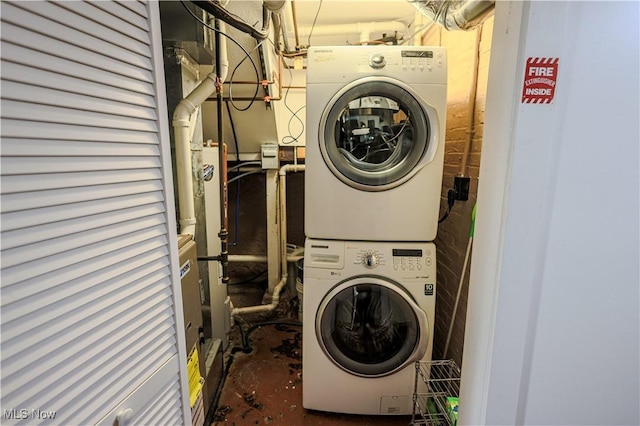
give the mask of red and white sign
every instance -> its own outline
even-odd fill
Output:
[[[558,58],[542,58],[530,57],[527,61],[525,71],[522,98],[522,103],[550,103],[553,99],[555,94],[556,82],[558,70]]]

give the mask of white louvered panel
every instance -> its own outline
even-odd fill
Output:
[[[180,407],[177,403],[177,397],[179,394],[179,387],[175,385],[161,388],[158,391],[151,399],[155,402],[147,407],[137,416],[132,419],[132,424],[145,425],[176,424],[174,423],[168,423],[179,411]]]
[[[110,70],[102,70],[64,58],[58,56],[53,52],[45,52],[37,51],[27,46],[17,45],[0,39],[0,48],[4,59],[7,63],[7,73],[6,80],[24,81],[55,88],[58,81],[64,81],[63,85],[59,86],[62,90],[69,90],[69,84],[75,82],[77,90],[81,90],[86,93],[109,99],[118,99],[117,96],[122,96],[122,102],[134,103],[153,102],[153,85],[149,82],[139,80],[111,72]],[[32,68],[31,72],[20,77],[14,69],[9,67],[12,63]],[[3,80],[5,77],[5,67],[3,63]],[[113,93],[106,95],[113,86]],[[138,98],[139,93],[147,96]]]
[[[62,124],[58,123],[52,127],[50,123],[37,121],[27,121],[16,119],[7,119],[3,118],[0,122],[0,128],[4,137],[42,138],[52,140],[77,140],[90,142],[91,141],[104,141],[140,143],[158,143],[157,139],[155,134],[142,132],[133,132],[117,128],[91,127],[79,124]],[[38,109],[30,112],[30,115],[39,114]]]
[[[85,157],[100,156],[150,156],[155,157],[159,156],[159,151],[157,145],[128,143],[126,144],[110,142],[94,142],[90,144],[77,141],[57,141],[53,143],[36,139],[3,138],[0,150],[3,156],[11,156],[15,157],[40,155],[45,156],[57,157],[66,156],[81,156]]]
[[[83,19],[74,14],[66,14],[67,23],[61,24],[55,20],[57,14],[49,15],[50,8],[48,2],[22,2],[15,5],[8,5],[3,8],[3,20],[37,33],[48,35],[60,41],[101,54],[112,59],[145,69],[151,69],[148,46],[146,50],[144,45],[134,40],[129,39],[129,43],[123,42],[117,45],[102,38],[94,35],[101,26],[95,23],[87,32],[79,30],[77,26],[82,25]],[[61,9],[55,7],[53,11],[60,11]],[[142,48],[144,53],[136,53]],[[70,26],[69,22],[74,22]]]
[[[105,81],[96,82],[83,80],[42,69],[37,69],[31,66],[24,65],[14,62],[7,62],[3,64],[2,75],[4,80],[19,83],[38,89],[47,88],[55,89],[67,93],[75,93],[101,100],[109,100],[133,104],[147,107],[151,109],[155,109],[154,99],[149,95],[143,96],[139,93],[133,94],[128,90],[105,85]],[[3,97],[9,98],[8,92],[4,91]],[[23,96],[25,88],[17,92]],[[12,85],[5,89],[12,90]],[[142,111],[140,113],[148,114],[148,112]],[[140,89],[144,90],[144,85]]]
[[[64,220],[59,222],[36,225],[29,227],[38,235],[26,235],[22,228],[11,231],[3,232],[2,248],[3,252],[2,264],[3,268],[15,266],[11,256],[22,256],[27,254],[19,251],[21,247],[30,244],[35,244],[59,246],[59,250],[55,248],[33,247],[41,250],[42,258],[61,253],[68,252],[76,248],[85,247],[89,252],[92,235],[102,236],[101,241],[128,234],[135,229],[145,229],[163,222],[164,215],[158,215],[158,205],[150,204],[137,207],[129,207],[114,211],[108,210],[103,213],[90,215],[76,219]],[[12,254],[12,249],[18,250],[16,254]],[[46,262],[53,266],[52,260]],[[43,222],[48,218],[42,218]],[[56,238],[62,238],[59,242]]]
[[[166,102],[162,90],[162,53],[158,35],[152,36],[151,29],[160,30],[156,3],[149,7],[145,2],[4,2],[0,3],[0,51],[3,72],[0,76],[0,135],[2,139],[0,166],[0,274],[1,404],[4,409],[39,409],[58,412],[54,421],[4,418],[2,424],[96,424],[106,418],[113,425],[112,411],[126,401],[140,400],[136,413],[153,419],[158,413],[180,425],[188,418],[183,365],[186,349],[178,334],[174,289],[179,288],[173,203],[164,181],[170,177]],[[144,388],[143,396],[134,396]],[[145,411],[140,407],[156,407]]]
[[[145,44],[149,44],[148,32],[140,28],[98,8],[93,5],[94,1],[67,1],[56,4],[59,6],[73,12],[78,15],[89,19],[89,21],[96,21],[104,26],[108,30],[112,30],[127,37],[127,39],[136,40]],[[143,4],[141,9],[146,9]],[[138,13],[143,16],[147,16],[142,13]],[[109,41],[114,41],[110,37]]]
[[[53,206],[1,214],[0,223],[3,232],[16,231],[26,227],[41,226],[56,222],[66,221],[66,226],[73,230],[79,231],[81,223],[68,222],[72,219],[89,218],[89,221],[83,222],[85,226],[96,220],[93,216],[108,212],[129,209],[137,207],[150,205],[163,202],[162,194],[152,192],[147,194],[138,194],[87,201],[74,203],[74,210],[69,209],[63,210],[58,207],[63,203],[58,203]],[[27,243],[19,240],[25,233],[18,233],[14,243],[3,242],[3,248],[15,247]],[[67,232],[57,231],[53,232],[48,238],[54,238]],[[158,219],[163,220],[163,216]],[[143,212],[138,214],[142,216]],[[38,237],[43,240],[47,239]]]
[[[157,132],[157,127],[154,121],[140,119],[117,115],[110,115],[74,108],[68,108],[45,105],[38,102],[37,97],[35,101],[38,105],[37,111],[40,115],[34,116],[34,102],[21,102],[3,99],[1,105],[1,109],[8,112],[2,115],[9,119],[19,119],[25,117],[31,118],[31,121],[44,121],[48,123],[54,123],[75,125],[80,122],[84,126],[106,127],[124,130],[129,130],[145,132]]]
[[[149,425],[155,423],[150,423],[139,421],[141,415],[144,415],[144,419],[148,419],[149,408],[159,406],[158,399],[158,390],[162,389],[168,392],[172,389],[176,379],[175,372],[175,366],[178,362],[177,357],[173,357],[146,381],[134,392],[127,397],[122,403],[115,407],[104,417],[95,424],[99,426],[113,426],[115,423],[116,414],[129,407],[143,407],[134,414],[132,424],[137,425]],[[188,423],[178,413],[174,413],[178,417],[172,419],[171,425],[184,425]]]
[[[30,262],[30,271],[20,265],[4,269],[1,287],[8,300],[12,300],[15,289],[11,287],[19,283],[19,288],[25,293],[30,286],[30,282],[39,281],[46,278],[48,282],[60,281],[78,278],[92,273],[97,269],[110,266],[110,262],[115,261],[125,262],[133,255],[138,255],[167,244],[166,240],[159,238],[155,238],[145,241],[138,240],[139,235],[134,235],[103,240],[102,244],[96,244],[86,248],[79,248],[41,259],[37,262]],[[30,281],[24,283],[20,281]]]
[[[58,88],[52,89],[36,86],[30,83],[24,84],[17,82],[6,87],[2,94],[3,99],[19,100],[20,99],[31,99],[36,100],[39,104],[56,106],[78,110],[83,110],[111,114],[116,116],[129,117],[147,120],[157,120],[155,109],[151,108],[146,109],[142,108],[132,108],[131,105],[125,104],[120,100],[114,101],[96,97],[92,95],[80,94],[66,91],[62,91]]]
[[[162,190],[161,183],[157,180],[141,180],[139,181],[109,184],[97,186],[71,188],[55,189],[43,191],[20,192],[2,195],[2,210],[7,213],[18,211],[21,209],[35,209],[55,205],[61,205],[74,203],[78,202],[113,198],[117,196],[127,196],[133,194],[138,194],[145,197],[147,193],[154,193],[154,196],[162,196],[158,193]]]
[[[144,57],[149,57],[150,52],[148,44],[148,38],[143,31],[138,30],[129,35],[111,28],[100,19],[106,19],[113,22],[113,19],[109,19],[109,14],[103,12],[94,8],[88,9],[89,5],[86,3],[78,1],[74,1],[61,4],[47,2],[22,2],[17,5],[20,8],[64,26],[68,22],[72,20],[74,29],[85,34],[89,34],[107,44],[119,46]],[[37,24],[39,22],[35,20],[30,23],[29,28],[33,28],[33,24]],[[93,13],[92,20],[86,17],[86,13]],[[85,10],[85,14],[77,13]],[[132,29],[136,29],[136,27],[129,25]]]
[[[128,23],[142,29],[146,32],[149,32],[148,13],[146,6],[141,8],[135,5],[136,2],[125,0],[126,1],[100,2],[93,2],[97,8],[99,8]]]
[[[72,61],[124,76],[126,76],[146,82],[153,82],[152,74],[150,70],[146,68],[134,67],[124,62],[120,62],[96,52],[61,41],[42,34],[36,33],[13,24],[3,21],[2,30],[2,34],[3,38],[6,42],[25,47],[41,52],[51,54],[55,56],[72,60]]]

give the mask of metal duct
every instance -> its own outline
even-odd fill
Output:
[[[464,0],[460,1],[452,0],[408,0],[418,11],[446,29],[449,30],[471,30],[480,24],[493,12],[495,4],[495,0]]]

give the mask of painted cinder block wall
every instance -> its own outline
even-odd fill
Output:
[[[438,281],[433,359],[442,359],[451,322],[468,244],[472,213],[476,198],[481,153],[485,103],[493,22],[492,16],[480,26],[470,31],[449,31],[439,26],[432,26],[423,38],[423,45],[442,46],[447,48],[448,60],[448,95],[445,158],[442,187],[441,216],[446,212],[448,191],[454,186],[454,177],[461,173],[465,145],[469,137],[469,108],[474,69],[475,57],[478,56],[478,75],[476,85],[473,136],[468,155],[465,175],[470,177],[470,192],[468,202],[457,201],[447,219],[440,224],[436,240],[438,260]],[[462,359],[469,275],[467,266],[450,341],[446,357],[461,365]]]

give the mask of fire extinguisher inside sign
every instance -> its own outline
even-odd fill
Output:
[[[553,99],[555,94],[556,82],[558,70],[558,58],[544,58],[532,57],[527,60],[524,79],[522,98],[522,103],[550,103]]]

